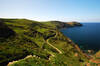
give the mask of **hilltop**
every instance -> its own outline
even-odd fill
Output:
[[[0,19],[0,65],[4,65],[3,66],[8,64],[8,66],[27,66],[34,66],[32,65],[39,66],[59,66],[57,65],[63,66],[67,66],[65,65],[72,66],[70,65],[79,66],[84,65],[84,64],[87,60],[87,58],[83,53],[78,46],[67,37],[66,37],[58,30],[65,27],[81,26],[78,24],[80,23],[69,23],[57,21],[53,21],[43,22],[34,21],[25,19]],[[13,62],[14,61],[16,62]]]

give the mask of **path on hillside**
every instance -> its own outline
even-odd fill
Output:
[[[57,48],[51,44],[49,43],[49,39],[46,40],[48,41],[46,41],[48,45],[55,49],[59,54],[62,54],[62,52]]]
[[[47,39],[46,42],[47,44],[53,48],[60,54],[62,54],[62,51],[57,48],[50,43],[49,44],[49,40],[51,37]],[[55,36],[56,38],[57,35],[57,31]],[[54,37],[54,36],[53,35],[53,37]]]

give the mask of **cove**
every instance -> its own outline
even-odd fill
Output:
[[[61,31],[64,35],[68,37],[74,42],[79,45],[80,48],[86,50],[91,49],[96,51],[100,50],[100,23],[81,23],[84,25],[79,27],[65,28],[61,29]]]

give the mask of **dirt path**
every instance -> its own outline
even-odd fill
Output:
[[[57,48],[50,43],[49,44],[49,40],[51,37],[47,39],[46,42],[47,44],[53,48],[60,54],[62,54],[62,51]],[[52,37],[56,37],[58,35],[57,31],[55,36]]]
[[[49,43],[49,39],[46,40],[48,41],[46,41],[48,45],[55,49],[59,54],[62,54],[62,52],[57,48],[51,44]]]

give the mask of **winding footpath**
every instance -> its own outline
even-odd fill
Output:
[[[47,39],[46,43],[53,48],[60,54],[62,54],[62,52],[57,48],[51,44],[49,43],[49,39]]]
[[[57,48],[50,43],[49,40],[51,37],[47,39],[46,42],[46,43],[54,49],[60,54],[62,54],[62,51]],[[58,33],[56,32],[55,38],[56,37]],[[54,36],[53,35],[53,37],[54,37]]]

